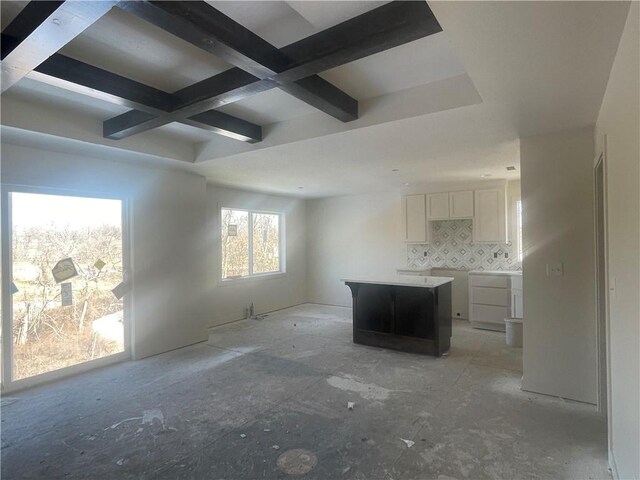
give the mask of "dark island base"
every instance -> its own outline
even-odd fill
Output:
[[[449,350],[451,333],[451,283],[432,288],[414,287],[346,282],[352,291],[353,303],[353,339],[354,343],[429,355],[440,356]]]

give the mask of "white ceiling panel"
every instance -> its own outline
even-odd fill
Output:
[[[324,30],[357,16],[367,12],[387,3],[389,1],[364,1],[356,0],[348,1],[336,0],[328,1],[306,0],[290,0],[286,2],[311,24],[320,30]]]
[[[465,73],[464,65],[456,56],[445,34],[441,32],[361,59],[325,72],[321,76],[357,99],[361,100],[391,93],[408,88],[449,78]]]
[[[120,9],[114,8],[107,14],[62,49],[61,53],[82,61],[165,91],[172,92],[231,68],[226,62]]]
[[[221,107],[219,110],[230,115],[234,115],[251,122],[261,125],[266,125],[291,119],[318,112],[315,108],[300,100],[276,88],[247,98],[238,102]]]
[[[32,80],[28,78],[24,78],[5,93],[3,97],[15,98],[39,104],[54,109],[63,109],[70,112],[75,112],[85,116],[101,119],[106,119],[119,114],[126,112],[128,108],[105,101],[82,95],[60,88]]]
[[[304,18],[294,9],[284,1],[221,1],[209,0],[208,3],[223,13],[273,45],[280,48],[315,33],[320,30],[315,27]]]

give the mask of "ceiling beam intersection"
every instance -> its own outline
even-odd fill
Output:
[[[121,2],[117,6],[235,65],[232,69],[175,93],[183,102],[169,114],[142,121],[134,110],[104,121],[104,134],[109,138],[124,138],[175,121],[186,116],[192,116],[273,88],[280,88],[321,110],[344,121],[357,119],[357,101],[316,74],[357,59],[442,31],[426,2],[394,1],[278,50],[250,31],[204,2]]]

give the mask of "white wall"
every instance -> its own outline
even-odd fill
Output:
[[[406,265],[406,251],[401,239],[401,202],[399,193],[383,193],[379,194],[335,197],[307,201],[308,277],[309,302],[316,303],[351,306],[351,295],[349,289],[339,280],[345,276],[384,275],[395,274],[396,267]]]
[[[2,183],[63,189],[70,193],[81,190],[87,193],[114,195],[129,201],[131,222],[130,237],[134,291],[132,295],[133,345],[135,358],[141,358],[204,340],[206,336],[207,317],[201,302],[206,272],[200,256],[192,254],[202,247],[196,241],[203,236],[206,225],[206,183],[203,177],[178,171],[148,168],[18,146],[2,144],[1,179]]]
[[[594,241],[593,151],[593,128],[583,128],[521,139],[521,152],[524,253],[523,269],[524,287],[524,316],[523,389],[591,403],[595,403],[597,398]],[[564,263],[564,276],[546,277],[546,263]]]
[[[289,197],[261,194],[208,185],[207,190],[208,225],[207,246],[207,267],[210,273],[207,284],[207,292],[209,315],[209,325],[216,325],[244,318],[246,306],[253,301],[256,313],[269,312],[306,302],[307,292],[306,253],[306,201]],[[286,275],[259,279],[243,279],[222,284],[220,280],[220,207],[227,207],[281,212],[285,214]]]
[[[398,267],[407,266],[407,247],[402,238],[401,194],[397,192],[334,197],[307,201],[308,249],[308,297],[310,302],[346,306],[351,306],[350,291],[339,279],[347,276],[380,275],[395,274]],[[452,191],[479,188],[488,188],[505,185],[505,180],[484,182],[451,184]],[[453,299],[463,319],[468,306],[459,306],[461,302],[468,302],[466,293]],[[508,194],[519,195],[520,181],[508,182]],[[467,289],[465,274],[461,274],[457,280],[458,292]],[[426,193],[413,187],[405,191],[413,193]]]
[[[633,2],[631,7],[611,73],[596,127],[596,154],[604,150],[604,135],[607,136],[606,156],[608,229],[607,233],[608,247],[609,279],[615,280],[616,292],[609,300],[610,368],[610,462],[613,471],[620,479],[640,478],[640,317],[638,294],[640,288],[639,229],[640,198],[639,194],[640,160],[639,134],[640,130],[640,103],[639,30],[640,4]]]

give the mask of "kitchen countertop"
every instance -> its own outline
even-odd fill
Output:
[[[391,276],[383,276],[375,278],[351,278],[341,279],[342,282],[374,284],[383,285],[406,286],[412,287],[431,288],[438,287],[447,283],[453,282],[454,278],[450,277],[417,276],[389,275]]]
[[[499,271],[479,270],[473,270],[468,272],[470,273],[468,274],[481,274],[485,275],[506,276],[522,276],[522,270]]]

